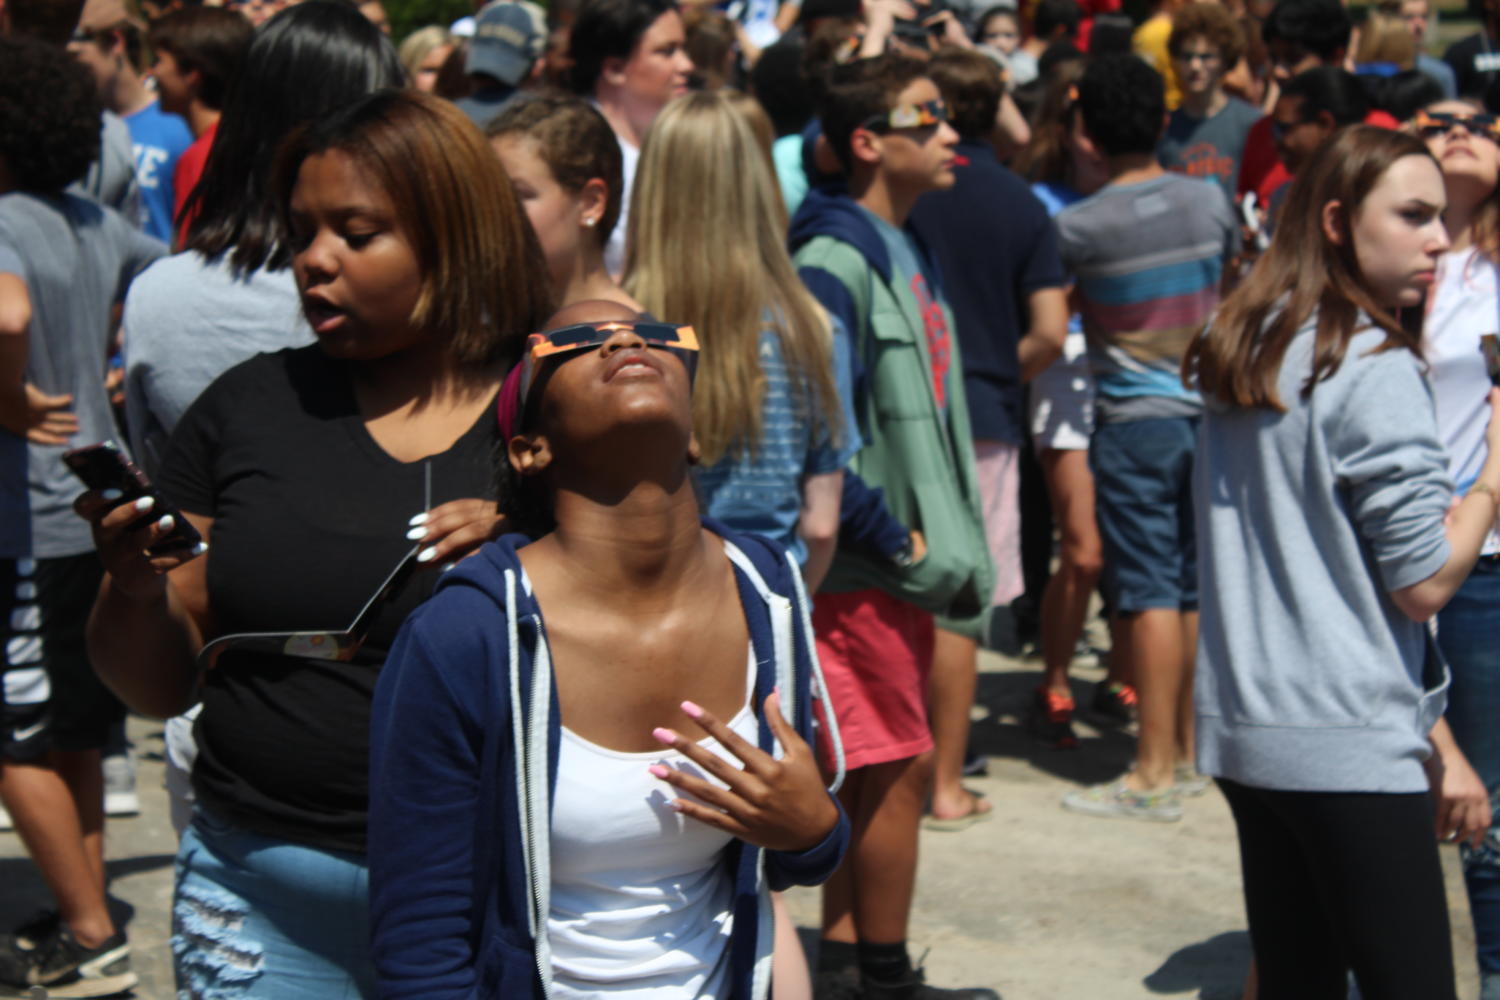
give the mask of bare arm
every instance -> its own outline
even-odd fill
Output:
[[[1029,381],[1042,372],[1061,355],[1067,333],[1068,313],[1067,293],[1063,288],[1037,289],[1028,296],[1028,309],[1031,327],[1018,343],[1018,353],[1023,381]]]
[[[72,395],[49,396],[24,380],[29,353],[28,338],[32,315],[32,306],[27,287],[19,275],[0,271],[0,426],[37,444],[66,445],[78,429],[77,417],[71,411]]]
[[[1447,536],[1451,549],[1448,561],[1434,574],[1421,582],[1391,592],[1391,597],[1403,613],[1415,621],[1426,621],[1438,612],[1450,599],[1472,570],[1485,539],[1495,524],[1500,500],[1500,389],[1492,389],[1490,393],[1491,416],[1487,434],[1488,455],[1475,484],[1453,509],[1447,524]]]
[[[166,535],[169,530],[149,521],[150,515],[126,505],[113,509],[99,494],[90,492],[77,501],[78,512],[93,523],[96,543],[107,570],[86,630],[90,658],[101,679],[133,710],[162,719],[179,714],[194,703],[198,677],[196,657],[209,630],[205,559],[186,554],[149,558],[142,550]],[[211,535],[213,519],[184,514],[207,540]],[[146,527],[129,527],[134,521],[145,518]]]
[[[809,477],[804,484],[802,509],[799,516],[798,533],[807,547],[807,557],[804,569],[804,579],[809,592],[816,592],[829,570],[836,548],[840,522],[840,509],[843,485],[843,470]]]
[[[1007,91],[1002,93],[1000,104],[996,117],[996,127],[1008,143],[1010,149],[1019,150],[1031,141],[1032,135],[1029,123]]]

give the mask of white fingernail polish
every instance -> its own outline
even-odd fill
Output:
[[[428,532],[426,528],[420,526],[411,529],[406,535],[407,539],[416,541],[424,538]]]
[[[208,551],[208,547],[207,543],[200,541],[194,545],[191,551],[194,556],[200,555]]]
[[[456,562],[449,562],[441,567],[440,572],[445,573],[451,570],[456,567]]]
[[[154,506],[155,500],[153,496],[148,495],[142,497],[135,502],[134,506],[137,511],[143,512],[149,510]]]
[[[122,492],[118,489],[110,488],[102,491],[100,495],[103,500],[108,501],[113,501],[121,498]]]
[[[174,521],[172,515],[163,515],[156,523],[157,528],[164,531],[169,530],[173,527]]]
[[[428,514],[424,512],[416,515],[409,519],[408,525],[413,526],[425,524],[428,519]]]
[[[417,556],[417,561],[423,563],[429,562],[436,556],[436,546],[423,549]]]

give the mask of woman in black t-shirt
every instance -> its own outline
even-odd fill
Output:
[[[255,357],[219,378],[182,418],[162,464],[160,489],[204,535],[209,553],[149,556],[144,550],[167,535],[168,518],[154,519],[148,502],[116,507],[97,493],[79,499],[109,571],[89,627],[96,668],[134,709],[169,716],[202,696],[194,778],[200,809],[179,853],[174,948],[180,990],[207,991],[217,984],[249,982],[237,995],[292,1000],[374,995],[367,940],[364,851],[369,704],[376,676],[402,618],[431,587],[431,574],[417,573],[368,622],[364,644],[333,659],[318,657],[318,648],[344,648],[340,636],[229,642],[205,672],[198,665],[205,643],[228,634],[343,630],[409,549],[418,566],[441,567],[494,534],[499,519],[489,493],[495,395],[525,336],[549,312],[549,290],[542,258],[507,179],[478,131],[452,106],[424,95],[383,91],[295,135],[283,151],[274,184],[302,303],[319,345]]]

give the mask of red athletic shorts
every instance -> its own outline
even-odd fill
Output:
[[[933,748],[926,710],[926,686],[933,655],[934,624],[932,615],[879,590],[816,595],[813,616],[818,653],[836,715],[848,769],[910,758]],[[820,743],[824,765],[831,769],[834,764],[825,728]]]

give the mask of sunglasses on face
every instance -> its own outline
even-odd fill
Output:
[[[1220,58],[1218,52],[1191,52],[1184,51],[1174,54],[1177,60],[1190,65],[1197,62],[1201,62],[1207,65],[1217,64]]]
[[[872,116],[859,124],[860,128],[877,133],[896,130],[929,127],[948,121],[947,105],[940,99],[921,103],[899,106],[886,113]]]
[[[1468,134],[1500,142],[1500,120],[1495,115],[1484,113],[1459,114],[1448,112],[1430,112],[1421,109],[1410,123],[1418,135],[1424,139],[1446,136],[1459,126],[1463,126]]]

